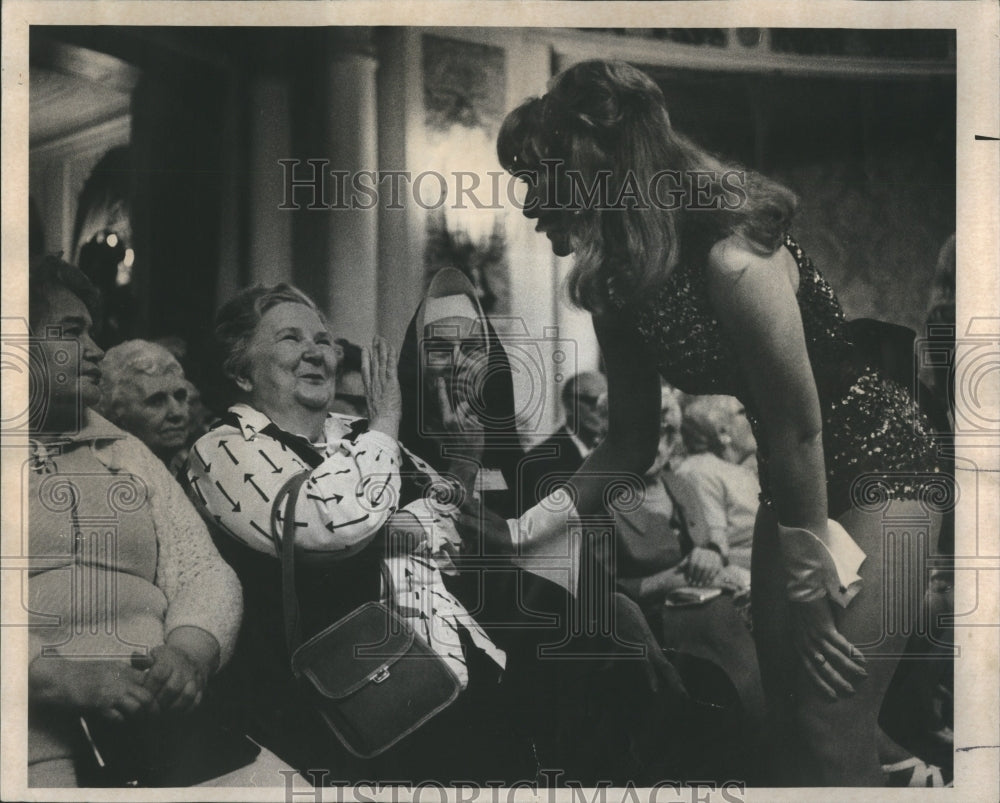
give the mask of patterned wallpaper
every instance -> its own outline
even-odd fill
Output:
[[[858,160],[843,159],[774,171],[775,176],[798,191],[801,199],[794,230],[801,244],[835,289],[849,317],[871,317],[905,325],[919,332],[924,324],[938,251],[955,228],[954,191],[929,193],[926,186],[909,180],[925,161],[923,152],[913,146],[880,154],[876,163],[868,166]]]
[[[757,169],[793,188],[801,201],[792,232],[833,285],[849,317],[872,317],[922,329],[938,250],[955,229],[955,92],[953,76],[888,80],[816,78],[651,70],[663,89],[675,125],[705,147],[729,160]]]

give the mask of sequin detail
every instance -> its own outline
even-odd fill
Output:
[[[857,359],[847,329],[847,319],[831,287],[789,234],[782,243],[796,259],[800,280],[797,296],[807,347],[821,403],[830,514],[837,515],[850,507],[850,483],[861,473],[881,474],[891,498],[915,499],[921,491],[912,478],[915,474],[940,472],[941,468],[930,426],[907,391]],[[679,264],[651,300],[634,304],[623,302],[609,283],[612,304],[634,318],[637,331],[654,350],[662,377],[683,391],[695,394],[726,394],[738,397],[743,403],[757,441],[762,503],[772,506],[769,459],[757,412],[740,369],[733,343],[713,313],[704,268],[696,262]]]

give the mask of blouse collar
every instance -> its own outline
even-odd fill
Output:
[[[237,403],[229,408],[229,412],[233,414],[238,422],[240,431],[245,440],[252,440],[264,428],[275,423],[265,413],[245,403]],[[327,443],[336,443],[342,440],[344,436],[351,432],[351,424],[355,419],[351,417],[333,413],[328,413],[324,425],[324,443],[313,444],[318,448],[322,449]]]

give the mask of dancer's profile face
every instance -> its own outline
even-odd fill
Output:
[[[573,253],[574,248],[571,236],[572,227],[574,223],[574,211],[571,207],[571,189],[568,182],[559,177],[566,174],[562,171],[554,171],[557,177],[555,181],[550,178],[552,171],[543,168],[535,171],[533,175],[526,178],[527,190],[524,201],[523,214],[530,220],[536,220],[535,232],[544,234],[548,237],[553,251],[557,256],[564,257]]]

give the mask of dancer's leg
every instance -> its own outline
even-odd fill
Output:
[[[891,517],[911,516],[914,523],[928,518],[919,502],[893,502],[887,511],[873,514],[852,510],[839,519],[868,557],[860,570],[865,587],[845,610],[834,606],[838,628],[849,641],[862,647],[867,660],[868,678],[854,684],[856,694],[830,702],[812,685],[792,647],[774,516],[765,510],[759,518],[754,547],[754,620],[762,674],[770,710],[770,736],[779,782],[792,784],[880,786],[883,782],[877,749],[878,713],[909,635],[899,627],[900,605],[920,605],[922,581],[912,543],[907,539],[886,539],[884,523]],[[933,518],[930,528],[932,545],[940,522]],[[916,610],[904,612],[915,616]]]

